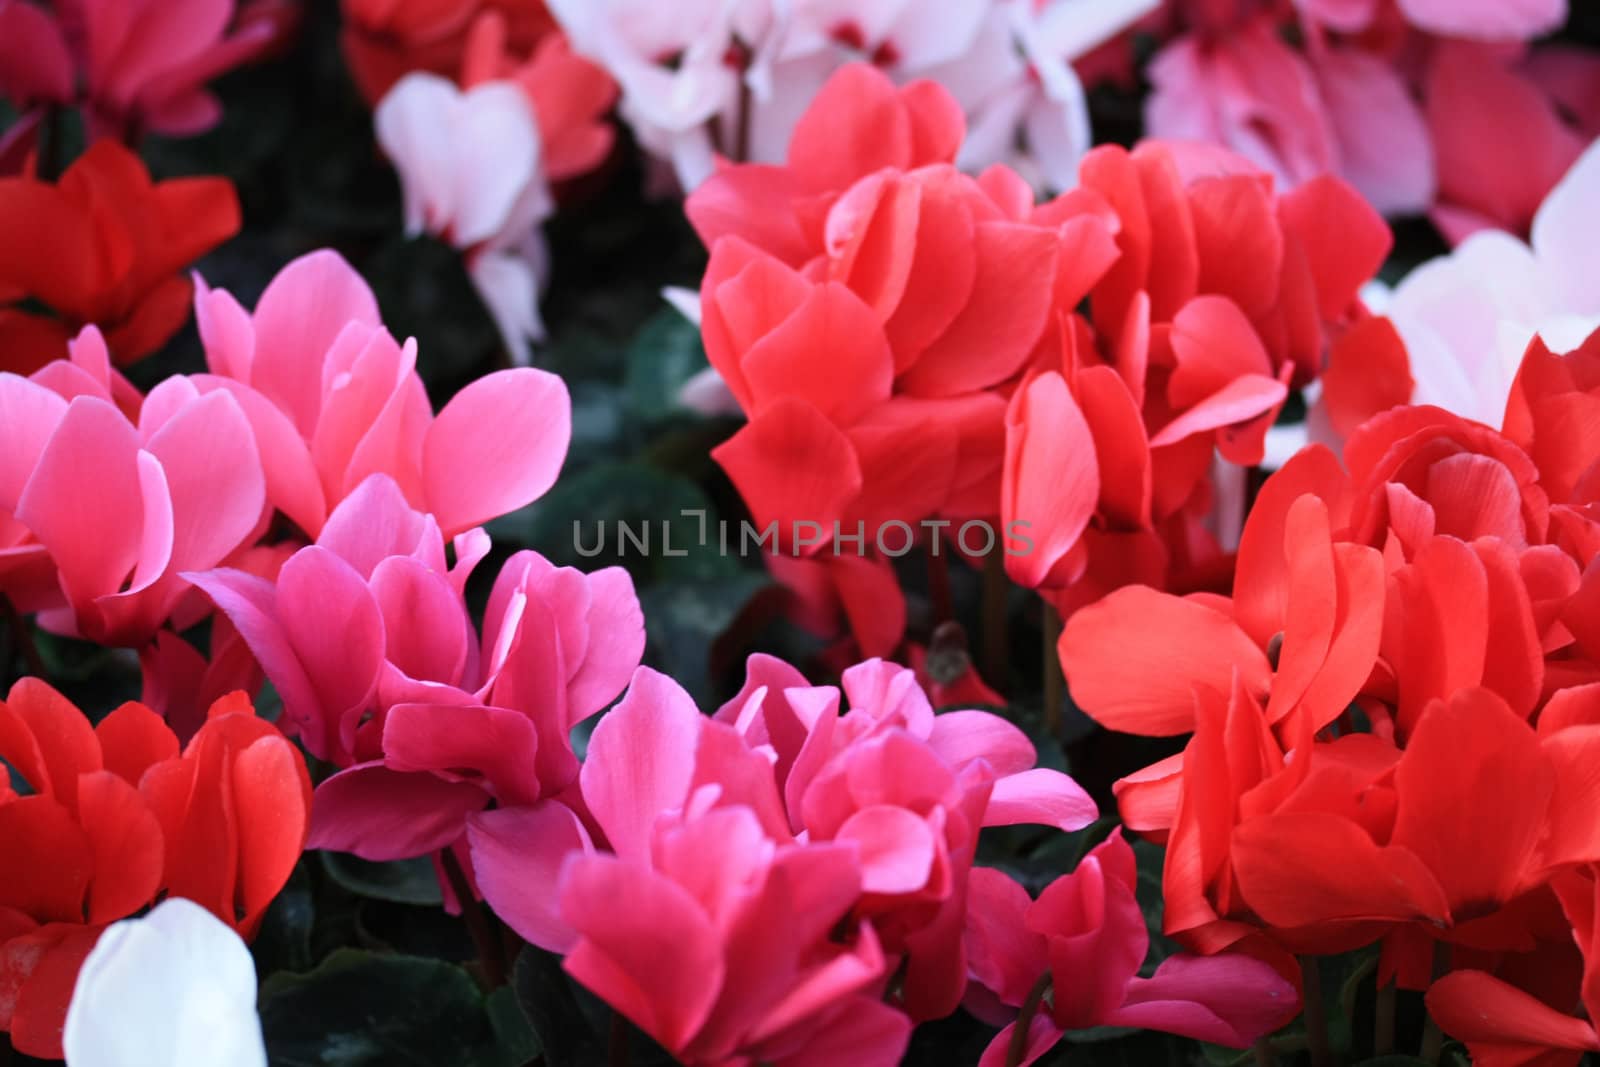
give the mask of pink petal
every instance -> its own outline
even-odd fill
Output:
[[[7,374],[0,377],[0,512],[9,512],[15,509],[24,488],[50,438],[66,413],[68,403],[55,392],[25,378]]]
[[[835,841],[852,842],[858,847],[863,892],[893,894],[916,892],[927,884],[934,862],[936,844],[933,834],[926,821],[905,808],[882,805],[864,807],[850,816],[834,835]]]
[[[14,514],[50,552],[67,595],[75,604],[118,591],[138,558],[143,509],[136,456],[139,446],[137,432],[111,404],[89,397],[73,399],[41,455]]]
[[[1075,781],[1061,772],[1046,768],[1037,768],[999,778],[994,783],[984,817],[984,826],[1031,824],[1051,826],[1069,832],[1081,829],[1098,819],[1096,804]]]
[[[1340,173],[1384,215],[1418,214],[1432,205],[1436,190],[1434,163],[1426,122],[1400,74],[1386,62],[1363,50],[1330,47],[1312,59],[1313,69],[1339,147]]]
[[[215,391],[188,404],[151,437],[145,448],[161,462],[171,496],[174,521],[172,567],[182,570],[203,570],[217,565],[249,535],[260,518],[265,501],[265,483],[252,429],[234,398],[226,391]]]
[[[377,764],[363,764],[340,771],[315,790],[307,848],[346,851],[375,862],[418,857],[449,845],[461,836],[468,816],[485,808],[489,796],[476,784],[447,781],[429,774],[400,773]]]
[[[1033,902],[1025,889],[1008,875],[996,869],[975,866],[969,874],[967,920],[964,936],[969,969],[973,978],[994,993],[1002,1003],[1018,1008],[1032,987],[1049,967],[1045,939],[1026,927],[1026,915]]]
[[[527,367],[493,373],[470,384],[446,405],[427,432],[423,454],[423,479],[429,506],[447,537],[515,510],[537,499],[552,485],[566,455],[571,433],[570,401],[564,383],[555,375]]]
[[[280,406],[304,436],[310,437],[320,410],[323,357],[341,332],[351,322],[377,327],[381,325],[375,297],[360,276],[341,256],[330,250],[319,250],[295,259],[276,275],[259,300],[254,316],[255,344],[250,383]]]
[[[462,601],[447,577],[408,556],[393,556],[380,563],[371,574],[370,589],[384,622],[386,638],[385,659],[412,679],[460,685],[472,645],[471,620]]]
[[[562,920],[556,892],[563,863],[574,852],[589,853],[594,851],[587,832],[572,810],[559,803],[547,802],[528,807],[501,808],[468,815],[467,834],[477,886],[496,915],[524,939],[551,952],[564,953],[572,950],[577,934]]]
[[[1541,36],[1560,28],[1567,16],[1567,0],[1399,0],[1399,7],[1408,20],[1421,29],[1439,35],[1481,39],[1486,41],[1525,40]]]
[[[406,556],[418,559],[441,571],[445,564],[442,538],[427,515],[412,508],[395,482],[388,475],[375,474],[365,480],[335,508],[317,540],[317,544],[329,550],[351,565],[364,578],[369,578],[379,563],[390,556]]]
[[[560,883],[561,916],[580,936],[563,964],[568,973],[638,1025],[669,1051],[683,1049],[705,1022],[722,988],[724,969],[721,939],[705,914],[685,890],[651,870],[608,856],[581,856],[568,860]]]
[[[277,611],[289,642],[315,692],[319,711],[320,750],[312,748],[316,755],[349,749],[354,733],[354,714],[363,709],[375,690],[385,654],[385,630],[381,614],[365,582],[350,566],[326,549],[312,545],[295,554],[282,566],[277,583]]]
[[[306,443],[284,413],[263,395],[247,385],[229,378],[197,375],[190,378],[204,394],[214,390],[225,390],[237,403],[250,425],[264,476],[267,501],[313,538],[319,534],[328,514],[323,492]]]
[[[674,681],[643,666],[636,671],[626,696],[595,727],[580,776],[584,799],[615,852],[624,859],[642,860],[648,857],[652,830],[659,815],[680,810],[687,798],[702,719],[691,698]]]
[[[983,759],[993,774],[1004,777],[1030,770],[1037,761],[1037,754],[1033,744],[1022,730],[998,715],[978,710],[957,710],[942,713],[934,717],[928,743],[953,767],[958,769],[975,760]]]
[[[1159,1030],[1234,1048],[1244,1048],[1287,1022],[1297,1012],[1298,1000],[1294,986],[1263,961],[1239,953],[1202,957],[1181,953],[1165,960],[1150,979],[1136,978],[1129,983],[1125,1004],[1111,1015],[1107,1024]]]
[[[570,724],[575,724],[600,710],[622,691],[639,662],[645,646],[644,618],[630,574],[621,567],[611,567],[587,575],[590,602],[584,621],[588,634],[588,643],[581,665],[568,683],[568,711]]]
[[[526,805],[538,802],[541,793],[536,771],[538,737],[532,721],[519,711],[484,706],[452,706],[416,703],[394,705],[384,719],[383,744],[385,766],[396,772],[427,772],[449,780],[469,780],[492,793],[502,805]]]

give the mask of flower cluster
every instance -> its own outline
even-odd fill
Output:
[[[1487,1065],[1574,1064],[1600,1044],[1600,143],[1600,62],[1543,37],[1589,32],[1563,0],[341,0],[336,23],[291,0],[0,0],[0,499],[0,1050],[74,1067],[335,1061],[428,1038],[483,1046],[473,1062],[626,1060],[639,1036],[690,1066],[945,1063],[947,1033],[985,1067],[1023,1067],[1067,1041],[1141,1029],[1275,1057],[1303,1044],[1313,1067],[1393,1053],[1398,1016],[1432,1062],[1445,1034]],[[223,177],[191,176],[266,108],[283,67],[212,83],[305,28],[309,68],[342,52],[350,105],[263,138],[356,150],[323,174],[264,149]],[[325,238],[353,254],[426,233],[455,250],[505,351],[452,352],[449,279],[363,275],[323,241],[315,197],[383,155],[400,178]],[[700,520],[699,545],[578,565],[556,537],[637,512]],[[533,363],[551,238],[607,289],[546,307],[556,342]],[[422,959],[414,922],[428,903],[461,920],[476,958]],[[1323,956],[1348,959],[1344,1027],[1327,1027]],[[1452,252],[1401,276],[1430,253],[1388,213],[1427,214]],[[1115,142],[1092,145],[1088,86]]]
[[[8,0],[0,5],[0,93],[20,109],[33,112],[8,133],[6,138],[35,138],[44,109],[62,105],[83,105],[92,136],[135,139],[145,131],[182,136],[204,131],[221,119],[221,105],[205,84],[214,77],[261,54],[277,42],[293,12],[283,0],[206,0],[180,7],[161,0],[131,0],[113,5],[57,0],[43,7],[19,0]]]
[[[1595,641],[1600,541],[1595,509],[1600,332],[1563,357],[1535,339],[1523,360],[1500,431],[1430,407],[1399,407],[1365,422],[1344,446],[1345,467],[1320,445],[1299,453],[1264,485],[1244,531],[1231,597],[1177,597],[1141,585],[1119,590],[1068,620],[1059,651],[1075,700],[1097,720],[1121,730],[1154,735],[1194,732],[1183,753],[1123,779],[1116,788],[1126,824],[1166,840],[1166,930],[1204,952],[1251,941],[1279,951],[1333,953],[1379,940],[1382,976],[1410,989],[1428,988],[1440,960],[1452,971],[1429,992],[1430,1007],[1476,1049],[1513,1045],[1592,1049],[1588,1027],[1529,1028],[1561,1012],[1533,1005],[1577,1003],[1578,987],[1530,987],[1521,978],[1585,948],[1592,933],[1594,838],[1592,753],[1600,647]]]
[[[88,325],[98,326],[114,360],[120,367],[148,355],[169,341],[187,319],[193,286],[179,271],[239,231],[239,207],[231,184],[220,177],[153,181],[138,157],[113,140],[97,141],[53,183],[23,174],[0,179],[0,370],[28,375],[61,356],[69,338]],[[53,255],[41,258],[36,250],[47,241]]]
[[[1183,587],[1220,560],[1234,478],[1210,479],[1214,452],[1238,470],[1261,462],[1265,434],[1291,390],[1319,377],[1339,341],[1345,373],[1393,379],[1373,387],[1404,402],[1411,386],[1393,334],[1357,329],[1368,317],[1356,294],[1389,250],[1388,228],[1347,185],[1328,177],[1279,196],[1269,177],[1236,156],[1144,145],[1133,152],[1103,146],[1084,158],[1079,189],[1040,204],[1017,173],[1000,164],[971,179],[953,167],[965,131],[959,106],[930,81],[897,88],[879,72],[858,64],[837,73],[798,124],[785,166],[736,166],[720,172],[691,195],[686,210],[712,254],[699,299],[706,354],[750,423],[714,452],[760,525],[814,522],[840,539],[844,531],[939,518],[955,524],[999,515],[1008,531],[1028,529],[1029,550],[1007,554],[1006,568],[1020,585],[1049,588],[1067,608],[1131,580]],[[774,558],[774,569],[823,625],[842,608],[863,651],[886,655],[899,644],[905,615],[896,580],[883,553],[844,553],[829,545],[802,559]],[[1339,395],[1342,412],[1373,402]],[[829,352],[827,374],[815,372],[816,352]]]
[[[256,717],[246,696],[237,692],[211,706],[204,726],[183,746],[158,713],[139,703],[124,703],[92,727],[81,711],[45,683],[32,678],[19,681],[0,705],[0,758],[27,792],[0,788],[0,831],[7,845],[0,862],[0,972],[0,1026],[17,1050],[32,1056],[61,1057],[62,1031],[78,970],[110,923],[138,913],[161,898],[191,900],[246,938],[253,937],[269,904],[286,882],[304,847],[311,803],[310,783],[303,758],[273,725]]]
[[[1024,992],[1046,973],[1044,941],[1076,938],[1083,913],[1103,900],[1096,857],[1047,891],[1048,914],[1017,914],[1015,896],[994,888],[1000,873],[972,866],[979,830],[985,826],[1033,823],[1074,831],[1095,819],[1095,805],[1067,776],[1034,765],[1037,753],[1020,729],[982,710],[934,713],[910,671],[874,659],[844,671],[843,690],[814,686],[782,661],[756,656],[740,694],[707,719],[670,679],[641,668],[623,699],[595,729],[570,805],[505,806],[470,819],[468,836],[479,887],[499,915],[533,943],[565,953],[565,969],[624,1013],[684,1063],[842,1059],[865,1065],[898,1063],[914,1022],[945,1017],[983,984],[1014,1009],[1022,1000],[992,976],[1024,977]],[[1118,992],[1068,1007],[1085,985],[1082,973],[1061,972],[1053,1010],[1061,1028],[1085,1028],[1139,1018],[1141,1024],[1243,1045],[1295,1011],[1293,988],[1268,967],[1240,957],[1208,962],[1178,956],[1149,982],[1133,977],[1146,952],[1145,929],[1127,877],[1097,940],[1078,949],[1076,963]],[[1039,951],[1014,960],[1005,954],[1034,932],[1042,942]],[[1131,864],[1126,844],[1115,839],[1104,848]],[[1144,1014],[1130,1005],[1162,1001]]]
[[[581,52],[607,67],[622,89],[622,114],[641,144],[671,164],[680,185],[691,190],[714,172],[718,155],[738,161],[781,161],[799,116],[835,70],[851,62],[866,61],[900,83],[930,78],[955,92],[977,135],[963,148],[962,167],[976,171],[998,162],[1017,162],[1033,181],[1065,187],[1090,140],[1085,90],[1074,62],[1082,59],[1088,72],[1128,78],[1132,55],[1118,35],[1157,8],[1156,0],[1108,0],[1090,10],[1069,0],[861,0],[693,0],[661,18],[638,0],[553,0],[547,5]]]
[[[1485,226],[1525,231],[1540,201],[1589,140],[1600,134],[1600,108],[1593,90],[1600,66],[1591,54],[1557,45],[1526,47],[1528,42],[1560,28],[1568,15],[1566,0],[1510,4],[1440,0],[1307,0],[1279,5],[1242,0],[1175,0],[1167,6],[1173,35],[1148,68],[1153,90],[1144,107],[1150,135],[1218,143],[1243,153],[1286,183],[1297,184],[1329,171],[1343,175],[1386,214],[1427,212],[1455,241]],[[1285,27],[1298,31],[1301,48],[1285,43]]]

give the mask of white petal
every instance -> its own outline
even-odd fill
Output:
[[[543,339],[544,329],[538,308],[539,293],[542,287],[540,264],[534,258],[507,251],[487,252],[476,256],[468,271],[474,285],[489,311],[516,366],[527,366],[532,361],[528,341]]]
[[[143,917],[110,925],[82,965],[66,1018],[63,1041],[68,1067],[209,1067],[223,1063],[240,1067],[265,1067],[267,1059],[256,1009],[256,974],[249,951],[233,930],[192,901],[172,897]]]
[[[535,119],[525,93],[512,82],[489,82],[478,85],[464,95],[456,117],[453,160],[456,201],[453,235],[456,246],[465,248],[498,235],[531,185],[539,181],[540,141]]]
[[[453,140],[450,133],[460,92],[451,81],[428,73],[411,73],[401,79],[380,102],[373,117],[378,142],[399,173],[404,196],[406,229],[411,235],[440,227],[455,214],[455,187],[452,177]]]
[[[1600,313],[1600,140],[1590,146],[1546,197],[1534,219],[1531,241],[1547,283],[1552,289],[1556,304],[1564,312],[1584,314]]]

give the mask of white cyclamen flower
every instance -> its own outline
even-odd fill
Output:
[[[186,899],[169,898],[143,917],[115,923],[108,927],[82,965],[65,1021],[63,1042],[68,1067],[265,1067],[267,1058],[256,1008],[257,978],[251,954],[237,934],[203,907]]]

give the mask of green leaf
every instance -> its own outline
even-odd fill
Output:
[[[265,913],[260,929],[251,947],[259,972],[268,974],[279,971],[300,971],[310,968],[313,962],[311,938],[316,912],[311,886],[306,867],[307,860],[303,857],[292,873],[288,882],[275,898]]]
[[[696,373],[708,365],[696,326],[672,308],[664,308],[647,321],[627,349],[623,399],[632,415],[647,421],[659,421],[686,413],[677,400],[680,389]]]
[[[442,895],[432,863],[427,857],[381,863],[371,862],[347,853],[325,851],[320,854],[324,870],[340,886],[360,896],[403,904],[426,906],[442,905]]]
[[[604,1061],[604,1041],[596,1021],[586,1015],[557,956],[528,944],[519,954],[513,969],[511,989],[537,1036],[547,1067],[579,1067]]]
[[[646,620],[647,655],[656,666],[680,683],[703,707],[712,699],[711,656],[712,646],[730,627],[754,594],[770,584],[770,579],[762,572],[742,571],[713,582],[674,582],[642,590],[640,598]]]
[[[486,1007],[493,1027],[501,1045],[511,1058],[511,1062],[521,1064],[534,1060],[541,1055],[542,1046],[529,1018],[521,1006],[514,988],[508,985],[494,990],[486,999]]]
[[[281,1067],[521,1067],[520,1050],[503,1045],[481,992],[463,969],[438,960],[341,949],[308,974],[275,974],[262,987],[260,1010],[271,1065]]]

